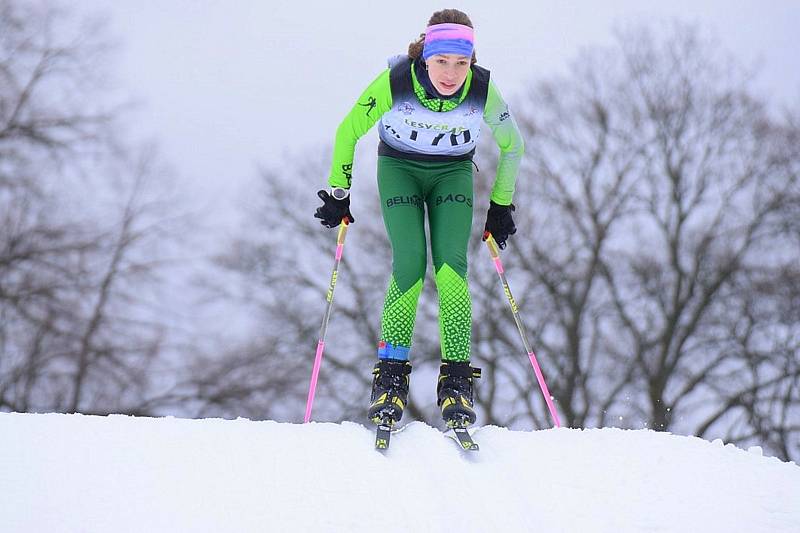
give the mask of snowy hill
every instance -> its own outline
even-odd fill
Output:
[[[301,425],[249,421],[148,419],[114,416],[0,414],[0,529],[4,532],[247,532],[281,531],[348,532],[434,531],[637,532],[643,531],[722,532],[800,531],[800,467],[728,445],[649,431],[559,429],[533,432],[514,432],[498,427],[477,428],[475,435],[483,449],[476,455],[467,455],[436,429],[415,422],[393,437],[392,447],[386,456],[372,449],[373,431],[354,423]]]

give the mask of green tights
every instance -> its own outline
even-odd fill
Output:
[[[378,184],[384,222],[392,248],[393,260],[392,273],[385,299],[381,325],[381,339],[378,350],[378,358],[407,360],[411,344],[418,301],[422,289],[427,263],[427,246],[425,228],[425,211],[427,207],[434,270],[439,300],[439,319],[442,361],[468,361],[470,357],[471,327],[471,302],[467,281],[467,247],[471,230],[473,197],[471,161],[445,162],[414,161],[382,156],[378,160]]]

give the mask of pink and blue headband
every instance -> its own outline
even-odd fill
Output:
[[[474,49],[474,29],[465,25],[450,23],[434,24],[426,28],[425,35],[424,46],[422,56],[426,60],[430,57],[437,54],[453,54],[471,57]]]

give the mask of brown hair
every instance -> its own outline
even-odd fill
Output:
[[[456,9],[446,9],[433,13],[428,22],[428,26],[444,23],[453,23],[465,25],[474,28],[470,18],[463,12]],[[423,32],[418,39],[409,44],[408,50],[408,54],[412,59],[416,59],[422,56],[424,45],[425,34]],[[476,57],[474,49],[471,60],[472,65],[476,63]]]

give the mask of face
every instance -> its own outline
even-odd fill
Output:
[[[439,93],[446,96],[454,94],[461,86],[464,82],[470,67],[471,60],[468,56],[449,54],[437,54],[428,58],[426,62],[429,76],[434,86]]]

